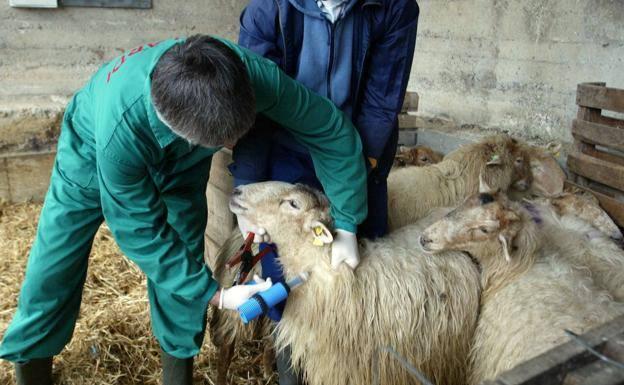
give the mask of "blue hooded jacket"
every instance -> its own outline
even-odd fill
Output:
[[[352,70],[350,79],[336,78],[331,88],[341,88],[340,80],[345,80],[342,88],[351,90],[349,105],[345,112],[350,115],[361,136],[366,157],[377,159],[381,157],[390,139],[398,128],[398,117],[403,101],[413,59],[419,10],[416,0],[357,0],[349,3],[350,10],[348,16],[353,18]],[[310,12],[317,12],[319,17],[323,17],[314,0],[251,0],[241,16],[239,44],[275,62],[291,77],[297,78],[303,53],[305,21]],[[320,72],[317,78],[326,79],[328,74]],[[262,167],[262,162],[253,162],[258,167]]]
[[[368,178],[368,217],[358,230],[358,234],[373,238],[387,233],[387,195],[386,180],[394,158],[398,132],[398,115],[402,107],[414,53],[419,9],[415,0],[349,0],[343,11],[344,18],[333,24],[326,20],[315,0],[252,0],[241,15],[239,44],[277,63],[282,70],[320,95],[330,98],[354,123],[362,139],[364,155],[378,163]],[[274,125],[262,116],[258,116],[254,130],[238,142],[234,150],[234,163],[229,167],[235,177],[235,183],[248,183],[267,180],[271,172],[275,175],[275,166],[280,167],[280,180],[295,180],[320,188],[314,174],[311,160],[303,161],[280,150],[285,149],[298,152],[304,150],[287,132]],[[274,251],[261,260],[263,276],[273,278],[274,283],[284,279]],[[284,303],[270,309],[269,318],[278,321],[281,317]],[[278,150],[271,155],[271,138],[279,142]],[[291,164],[299,162],[308,172],[304,175],[297,174],[300,168]]]

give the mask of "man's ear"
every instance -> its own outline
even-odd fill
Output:
[[[311,224],[311,229],[313,236],[313,244],[316,246],[322,246],[327,244],[331,244],[333,241],[333,236],[330,231],[326,226],[326,225],[321,222],[317,220],[313,220]]]

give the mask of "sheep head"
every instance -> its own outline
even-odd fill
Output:
[[[419,145],[412,147],[400,146],[395,158],[394,166],[418,166],[420,167],[428,165],[438,163],[442,160],[443,156],[429,147],[421,145]]]
[[[535,260],[535,253],[539,245],[537,241],[537,228],[528,215],[516,203],[512,202],[502,193],[483,188],[485,184],[481,178],[480,192],[466,199],[463,204],[443,218],[426,229],[419,240],[424,251],[436,253],[447,250],[467,251],[482,267],[482,282],[483,292],[482,301],[486,301],[494,293],[530,268]]]
[[[512,179],[513,181],[512,188],[519,191],[525,191],[529,189],[532,183],[532,175],[530,165],[530,158],[529,154],[526,150],[526,145],[523,143],[515,139],[511,139],[510,148],[514,166],[514,171]]]
[[[488,264],[488,259],[498,259],[502,256],[510,263],[514,239],[523,226],[522,217],[514,206],[503,193],[491,190],[481,177],[480,184],[480,192],[469,197],[456,209],[437,222],[428,227],[421,236],[420,243],[423,249],[428,252],[439,252],[449,250],[465,251],[474,256],[479,262]]]
[[[238,216],[243,217],[253,225],[264,228],[277,246],[279,253],[279,259],[287,276],[297,274],[303,271],[310,271],[321,265],[331,270],[329,263],[329,249],[333,239],[331,230],[332,226],[332,220],[329,211],[329,202],[325,196],[318,191],[304,185],[299,184],[295,185],[282,182],[264,182],[237,187],[233,190],[229,205],[231,211]]]
[[[525,153],[523,152],[521,143],[517,140],[506,134],[498,134],[486,138],[474,146],[466,146],[464,151],[469,152],[478,152],[481,159],[477,164],[481,165],[470,174],[474,175],[473,183],[476,183],[476,176],[479,175],[491,186],[505,191],[511,186],[515,186],[519,189],[528,187],[530,174]],[[477,191],[476,186],[473,186],[473,191]],[[452,158],[448,155],[445,159]]]
[[[559,152],[560,147],[550,144],[544,147],[529,147],[526,151],[530,161],[530,166],[532,177],[531,192],[539,196],[548,197],[559,196],[563,191],[566,175],[553,156]]]

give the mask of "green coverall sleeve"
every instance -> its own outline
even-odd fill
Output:
[[[178,234],[167,221],[167,209],[147,170],[144,160],[132,150],[136,143],[123,144],[124,140],[114,136],[110,144],[97,152],[98,176],[100,187],[102,207],[105,219],[122,251],[135,262],[152,282],[163,290],[187,300],[205,300],[206,305],[218,288],[218,283],[212,278],[212,274],[203,261],[203,256],[192,255]]]
[[[291,131],[295,138],[310,151],[316,173],[331,203],[331,212],[336,227],[347,231],[356,232],[357,227],[367,216],[367,177],[362,148],[361,140],[355,128],[348,118],[328,99],[317,95],[285,74],[275,63],[263,58],[251,57],[248,61],[250,76],[256,92],[257,110]]]

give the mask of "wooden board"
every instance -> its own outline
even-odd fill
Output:
[[[224,192],[213,186],[209,185],[206,192],[208,208],[208,213],[206,233],[211,239],[217,243],[224,242],[230,235],[231,231],[235,225],[234,215],[230,211],[227,203],[229,200],[229,194]]]
[[[417,120],[418,120],[417,116],[405,114],[399,114],[398,117],[398,121],[399,129],[413,129],[417,127]]]
[[[595,145],[587,145],[581,146],[580,151],[583,153],[593,157],[624,166],[624,157],[623,157],[602,151],[594,146]]]
[[[624,166],[618,165],[580,153],[573,153],[569,154],[567,164],[570,171],[587,178],[617,189],[624,192]]]
[[[586,192],[592,193],[598,200],[601,206],[610,216],[616,223],[619,227],[624,227],[624,202],[619,201],[607,195],[580,185],[570,181],[566,181],[567,185],[580,189]]]
[[[405,96],[404,102],[402,107],[401,112],[412,111],[417,111],[418,109],[419,101],[419,97],[418,93],[414,92],[407,92]]]
[[[213,272],[215,268],[215,259],[218,252],[221,246],[220,244],[215,241],[207,235],[204,236],[205,248],[204,259],[206,264],[207,264]]]
[[[521,364],[509,371],[502,374],[493,381],[486,383],[492,385],[561,385],[566,377],[586,366],[598,362],[597,358],[580,345],[573,341],[570,341]],[[624,333],[624,316],[619,317],[596,328],[583,335],[582,339],[597,350],[606,353],[608,349],[608,341],[621,338]],[[594,383],[586,383],[583,385],[589,385]]]
[[[152,8],[152,0],[59,0],[60,4],[65,7],[69,6],[84,7],[116,8],[131,8],[148,9]]]
[[[624,384],[624,370],[619,369],[608,363],[600,361],[598,361],[583,367],[569,374],[564,380],[563,385],[620,385]]]
[[[580,106],[600,109],[604,109],[619,112],[624,112],[624,90],[604,86],[605,83],[583,83],[578,85],[576,103]]]
[[[9,180],[8,168],[7,167],[6,158],[0,158],[0,199],[11,203],[10,185]]]
[[[209,183],[217,187],[228,194],[233,188],[233,178],[227,167],[232,161],[231,150],[223,149],[213,155],[211,165]]]
[[[7,155],[0,157],[0,198],[1,198],[13,203],[29,201],[42,202],[48,189],[50,177],[56,154],[53,152],[46,152],[44,153],[28,153]]]
[[[584,120],[574,119],[572,126],[572,134],[576,139],[593,144],[602,145],[607,147],[616,149],[620,151],[624,151],[624,130],[619,128],[597,123],[590,122]]]

